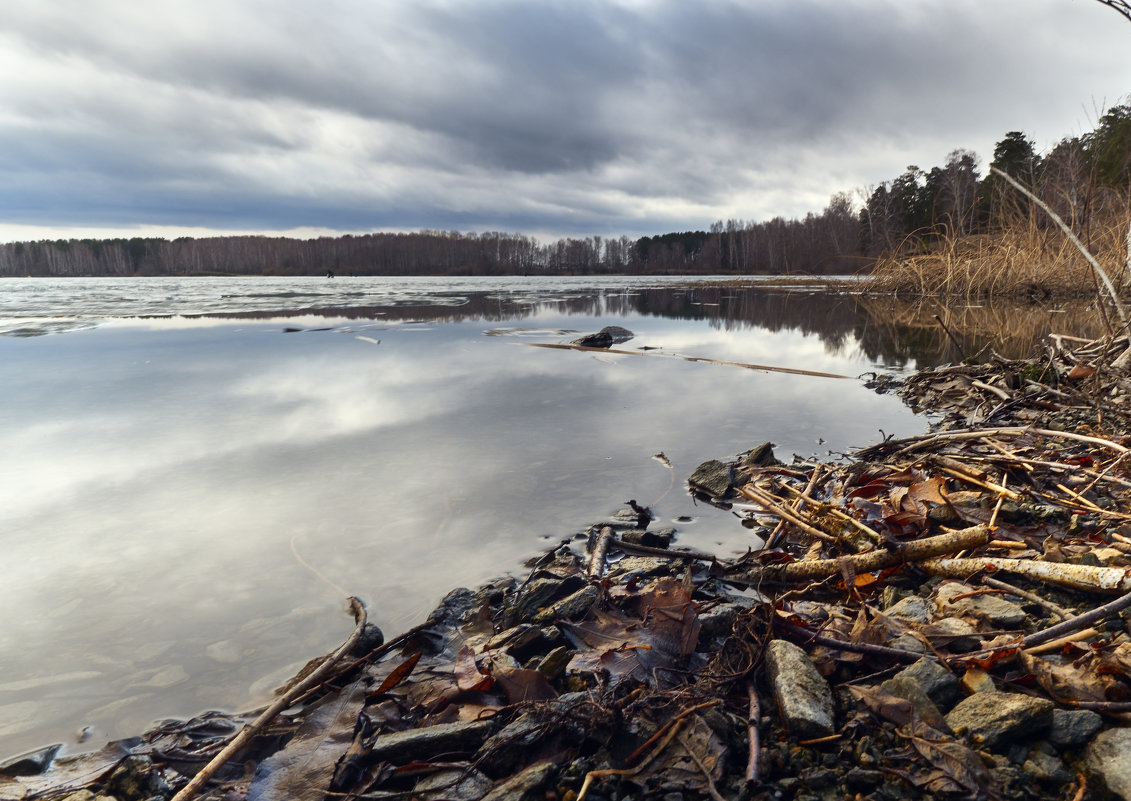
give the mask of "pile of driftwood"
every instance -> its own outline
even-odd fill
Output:
[[[681,550],[671,544],[673,531],[653,530],[648,512],[635,506],[548,553],[523,575],[452,592],[424,624],[382,644],[354,598],[355,631],[337,652],[317,661],[258,716],[211,715],[163,724],[142,737],[54,763],[41,752],[0,774],[0,799],[377,799],[611,799],[1100,798],[1107,793],[1131,799],[1131,642],[1126,621],[1131,600],[1131,444],[1125,440],[1128,381],[1103,363],[1121,349],[1059,339],[1044,360],[965,365],[922,372],[903,382],[876,381],[879,391],[898,391],[933,417],[933,429],[923,436],[882,441],[839,463],[777,462],[768,444],[696,470],[689,490],[736,515],[751,532],[752,548],[740,557]]]

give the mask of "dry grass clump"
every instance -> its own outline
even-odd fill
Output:
[[[960,237],[952,235],[941,235],[925,253],[884,258],[878,261],[873,272],[873,287],[882,291],[958,296],[971,298],[1007,295],[1095,295],[1099,287],[1092,268],[1080,252],[1058,228],[1034,216],[1026,220],[1018,220],[997,233]],[[1096,227],[1084,239],[1085,244],[1120,290],[1127,288],[1127,236],[1131,215],[1126,215]]]

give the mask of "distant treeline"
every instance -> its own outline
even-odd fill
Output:
[[[925,170],[913,165],[897,178],[850,193],[837,193],[823,211],[797,219],[776,218],[762,223],[732,219],[714,223],[709,229],[638,238],[563,238],[546,245],[524,234],[492,232],[425,231],[301,239],[255,236],[59,240],[0,244],[0,275],[25,276],[250,274],[431,275],[585,274],[839,274],[866,270],[878,257],[926,250],[943,237],[991,232],[1029,209],[996,175],[980,176],[975,153],[961,149],[950,152],[944,165]],[[991,164],[1028,184],[1086,239],[1091,225],[1127,211],[1131,189],[1131,103],[1108,110],[1092,133],[1065,139],[1042,156],[1022,132],[1012,131],[996,144]]]

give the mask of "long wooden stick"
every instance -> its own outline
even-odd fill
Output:
[[[246,726],[200,771],[173,797],[171,801],[188,801],[198,794],[212,776],[249,742],[253,737],[308,689],[322,680],[332,669],[337,662],[355,646],[365,628],[367,616],[364,606],[358,598],[351,596],[349,600],[356,622],[356,626],[350,637],[315,670],[272,704],[252,723]]]
[[[549,343],[522,343],[528,346],[555,349],[574,350],[588,352],[636,356],[648,356],[668,358],[679,358],[687,361],[745,368],[749,369],[815,377],[842,379],[852,379],[852,376],[793,368],[719,360],[710,358],[651,352],[584,346],[571,344]]]
[[[1004,571],[1019,574],[1028,578],[1080,590],[1095,592],[1131,592],[1131,568],[1105,567],[997,557],[976,557],[957,559],[929,559],[921,564],[928,573],[945,577],[966,579],[984,572]]]
[[[876,570],[908,562],[922,562],[942,555],[983,546],[991,540],[990,529],[984,525],[977,525],[969,528],[904,543],[896,550],[878,550],[831,559],[801,560],[783,565],[761,566],[729,578],[748,583],[769,582],[795,583],[826,578],[840,574],[845,561],[857,574]]]

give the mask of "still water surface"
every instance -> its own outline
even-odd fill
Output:
[[[86,747],[140,732],[156,718],[252,706],[309,659],[341,642],[352,627],[341,592],[359,595],[388,636],[419,622],[447,590],[520,569],[522,561],[635,499],[653,505],[659,527],[678,522],[680,544],[730,555],[753,543],[732,514],[694,504],[683,485],[695,464],[772,440],[780,457],[838,452],[926,427],[894,398],[872,394],[857,381],[807,377],[680,360],[681,355],[845,374],[906,370],[945,356],[942,340],[885,299],[721,285],[689,287],[668,279],[199,279],[28,279],[0,282],[0,544],[0,757],[52,741],[73,744],[79,728],[93,727]],[[562,343],[607,325],[623,325],[637,335],[620,349],[656,348],[639,357],[534,348],[530,343]],[[652,457],[663,451],[673,469]]]

